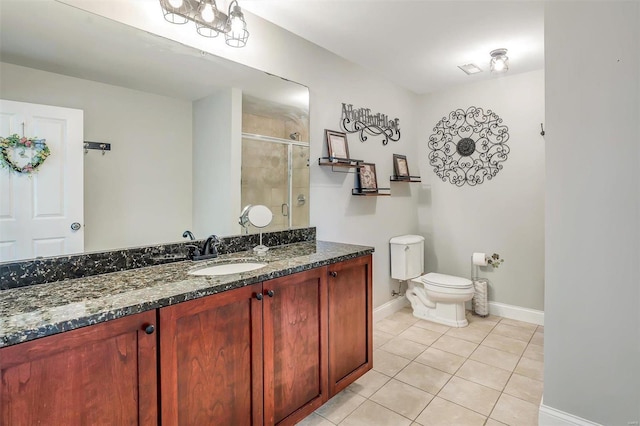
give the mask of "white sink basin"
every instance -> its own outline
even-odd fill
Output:
[[[211,276],[226,275],[247,272],[262,268],[267,265],[266,263],[244,262],[239,263],[230,263],[215,265],[208,267],[189,272],[190,275],[205,276]]]

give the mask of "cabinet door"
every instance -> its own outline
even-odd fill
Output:
[[[147,326],[155,324],[156,312],[150,311],[0,349],[1,396],[0,401],[0,424],[13,426],[28,425],[150,425],[157,424],[157,394],[156,335],[150,327],[151,335],[144,332]]]
[[[326,267],[311,270],[264,282],[263,289],[265,294],[264,307],[264,360],[265,424],[294,424],[324,403],[327,399],[327,314]]]
[[[329,397],[335,395],[373,367],[372,322],[372,256],[369,255],[328,266],[329,334]]]
[[[186,302],[160,309],[161,418],[163,426],[178,425],[182,426],[195,425],[262,425],[263,414],[262,391],[262,302],[256,297],[261,291],[261,284],[249,286]]]

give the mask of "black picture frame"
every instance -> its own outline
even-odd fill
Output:
[[[339,160],[349,161],[349,155],[348,142],[346,133],[325,129],[325,133],[328,150],[328,155],[330,159],[341,161]]]
[[[407,159],[405,155],[393,154],[393,160],[394,174],[396,179],[403,180],[410,180],[410,174]]]
[[[360,192],[374,193],[378,193],[378,188],[376,171],[376,167],[374,163],[359,163],[358,168],[358,188]]]

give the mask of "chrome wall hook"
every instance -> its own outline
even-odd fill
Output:
[[[545,134],[545,132],[543,127],[543,123],[540,123],[541,129],[540,135],[541,134],[543,137]]]

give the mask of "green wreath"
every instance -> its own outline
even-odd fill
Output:
[[[14,133],[6,138],[0,136],[0,162],[2,166],[21,174],[30,174],[36,171],[39,166],[43,163],[50,154],[50,150],[43,139],[21,137]],[[30,162],[21,167],[15,164],[11,159],[9,155],[9,149],[16,148],[20,149],[18,156],[25,157],[25,151],[29,149],[35,150]]]

